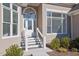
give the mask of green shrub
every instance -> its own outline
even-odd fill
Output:
[[[77,37],[74,41],[74,43],[75,47],[79,49],[79,37]]]
[[[53,39],[50,45],[52,49],[58,49],[60,46],[60,40],[58,38],[54,38],[56,39]]]
[[[70,40],[70,46],[69,47],[70,49],[75,48],[75,46],[74,42],[75,44],[74,40]]]
[[[75,40],[71,40],[70,43],[70,48],[75,48],[79,49],[79,38],[78,36]]]
[[[66,53],[67,51],[67,49],[65,48],[61,48],[63,47],[57,49],[58,52],[62,52]]]
[[[19,56],[23,55],[23,50],[22,49],[18,47],[19,46],[15,44],[11,46],[7,49],[6,50],[6,54],[4,55],[9,56]]]
[[[72,48],[72,50],[71,48],[72,52],[77,52],[78,51],[77,48]]]
[[[70,45],[70,38],[68,37],[63,37],[61,40],[61,47],[66,48],[68,49]]]

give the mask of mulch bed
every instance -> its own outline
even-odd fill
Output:
[[[60,52],[53,50],[51,52],[47,52],[48,55],[51,56],[79,56],[79,51],[77,52],[72,52],[70,49],[68,52],[64,53],[65,52]],[[48,43],[46,46],[51,49],[52,49]]]
[[[66,53],[55,51],[50,51],[52,52],[47,52],[49,56],[79,56],[79,52],[73,52],[69,51]]]

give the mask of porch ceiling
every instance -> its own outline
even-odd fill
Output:
[[[76,4],[74,3],[44,3],[47,4],[55,5],[59,6],[71,8]],[[16,3],[19,5],[23,7],[32,6],[38,6],[42,3]]]
[[[17,4],[23,7],[32,6],[39,6],[41,4],[39,3],[19,3]]]
[[[71,8],[76,4],[74,3],[50,3],[48,4],[55,5],[65,7]]]

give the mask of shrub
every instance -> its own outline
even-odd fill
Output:
[[[62,52],[66,53],[67,51],[67,49],[65,48],[61,48],[63,47],[57,49],[58,52]]]
[[[61,40],[61,47],[66,48],[68,49],[70,45],[70,38],[68,37],[63,37]]]
[[[79,37],[77,37],[74,41],[74,43],[75,47],[79,49]]]
[[[11,45],[7,50],[6,48],[6,54],[4,55],[9,56],[19,56],[23,55],[23,50],[22,49],[17,46],[19,45],[13,44],[15,45]]]
[[[58,49],[60,46],[60,40],[58,38],[54,38],[56,39],[53,39],[50,45],[51,48],[54,49]]]
[[[78,36],[75,40],[71,40],[70,43],[70,48],[75,48],[79,49],[79,38]]]
[[[69,48],[72,49],[72,48],[76,48],[75,45],[75,44],[74,40],[70,40],[70,44]]]
[[[77,52],[78,51],[77,48],[72,48],[72,50],[71,48],[72,52]]]

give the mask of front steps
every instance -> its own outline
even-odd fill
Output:
[[[41,48],[42,46],[42,41],[41,41],[34,37],[28,37],[27,41],[28,39],[27,45],[28,43],[28,49]],[[21,46],[24,50],[25,48],[25,40],[23,41],[21,41]]]
[[[41,47],[39,43],[42,41],[37,41],[37,39],[33,37],[29,37],[31,38],[28,38],[28,49],[39,48]]]

